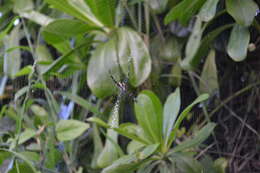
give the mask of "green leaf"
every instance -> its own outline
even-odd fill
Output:
[[[67,53],[65,53],[65,54],[54,61],[53,62],[53,63],[48,66],[44,72],[42,72],[42,75],[47,76],[53,73],[59,72],[57,71],[64,65],[71,65],[75,64],[75,63],[72,58],[72,54],[73,56],[75,52],[76,51],[81,48],[85,46],[89,46],[92,42],[93,37],[89,37],[85,39],[85,40],[82,44],[75,48],[71,50],[70,48],[66,50]],[[69,49],[69,52],[67,52],[68,51]]]
[[[15,17],[10,21],[8,25],[4,30],[0,32],[0,41],[7,35],[12,28],[14,24],[15,21],[19,19],[17,16]]]
[[[59,141],[65,141],[72,140],[78,137],[83,134],[83,132],[87,130],[89,128],[89,124],[80,121],[74,120],[61,120],[57,123],[56,127],[56,131],[57,137]]]
[[[64,12],[79,19],[88,23],[91,25],[102,28],[103,26],[103,24],[98,20],[96,18],[93,14],[88,6],[84,1],[85,0],[44,0],[59,10]]]
[[[86,100],[81,97],[76,95],[69,92],[60,92],[61,95],[65,96],[71,100],[84,108],[89,111],[96,114],[97,115],[102,115],[102,114],[97,107],[93,105]]]
[[[250,26],[252,23],[255,16],[256,12],[258,9],[258,7],[256,3],[252,0],[226,0],[226,8],[228,13],[235,19],[238,24],[245,26]]]
[[[202,166],[200,162],[185,153],[175,153],[171,156],[172,164],[176,165],[178,172],[189,173],[202,173],[204,171]]]
[[[99,168],[98,167],[97,163],[98,157],[102,151],[103,147],[102,141],[101,138],[99,131],[99,130],[96,124],[94,124],[92,128],[93,130],[93,137],[94,151],[91,162],[91,167],[95,169]]]
[[[9,150],[4,148],[0,148],[0,151],[3,151],[11,153],[13,155],[18,158],[22,160],[30,167],[32,172],[35,173],[40,173],[34,168],[36,167],[32,164],[34,163],[32,162],[25,157],[21,154],[14,151]]]
[[[101,22],[107,26],[111,27],[114,26],[115,14],[116,1],[114,0],[85,0],[85,1],[89,6],[91,10],[94,14]]]
[[[121,135],[133,140],[137,141],[144,144],[148,144],[150,142],[146,141],[146,140],[142,130],[139,126],[136,125],[131,123],[127,123],[121,124],[118,128],[114,128],[109,125],[105,122],[99,118],[95,117],[92,117],[88,119],[88,121],[94,123],[98,124],[98,125],[106,128],[110,128],[112,129]]]
[[[139,142],[146,145],[150,143],[146,136],[145,135],[143,130],[140,126],[130,123],[124,123],[120,125],[119,128],[114,128],[114,130],[118,132],[120,134],[128,138]]]
[[[217,173],[224,173],[227,171],[225,171],[228,165],[228,160],[224,158],[218,158],[218,159],[214,161],[214,167],[217,171]]]
[[[176,136],[176,134],[179,128],[181,123],[191,110],[193,107],[194,106],[199,103],[205,101],[207,98],[208,100],[209,95],[207,94],[202,94],[187,107],[185,108],[179,116],[176,122],[175,123],[173,130],[171,133],[168,143],[168,147],[170,147]]]
[[[47,25],[54,20],[54,19],[37,11],[32,10],[32,11],[25,12],[19,13],[21,17],[27,18],[28,19],[42,26],[46,26]]]
[[[236,24],[233,28],[231,32],[231,36],[230,36],[227,48],[227,52],[230,57],[235,61],[237,62],[242,61],[246,58],[247,54],[247,51],[250,39],[250,34],[248,28],[240,25]]]
[[[161,40],[160,39],[156,45],[155,45],[159,50],[159,54],[160,58],[162,58],[168,61],[176,62],[181,56],[182,48],[183,45],[182,44],[180,40],[175,37],[169,37],[171,38],[166,38],[166,40],[164,44],[161,44]],[[160,46],[159,48],[156,46]]]
[[[140,93],[137,98],[137,102],[135,104],[135,112],[138,123],[143,129],[145,134],[149,139],[151,141],[154,143],[161,143],[162,141],[162,123],[163,119],[162,112],[162,105],[159,99],[153,92],[146,90]]]
[[[195,23],[195,27],[194,25],[192,33],[190,36],[185,49],[185,58],[181,63],[182,67],[185,69],[190,69],[190,63],[193,59],[200,46],[202,34],[203,32],[202,26],[202,22],[200,18],[198,16]]]
[[[208,138],[213,130],[216,126],[216,124],[214,123],[209,123],[205,126],[199,131],[197,133],[192,139],[189,139],[179,144],[178,146],[174,147],[172,151],[170,152],[181,152],[186,150],[187,149],[194,147],[196,147]]]
[[[47,68],[46,64],[51,64],[53,60],[52,56],[48,49],[45,45],[42,45],[38,44],[36,48],[35,55],[36,53],[37,61],[37,69],[39,73],[40,71],[40,74],[47,70]]]
[[[200,46],[196,52],[196,53],[193,58],[189,59],[184,59],[181,63],[183,69],[188,70],[194,69],[194,68],[198,66],[198,65],[201,61],[201,57],[202,58],[207,55],[208,52],[210,48],[211,44],[212,41],[221,33],[225,30],[228,29],[234,25],[232,24],[228,24],[220,27],[207,34],[202,40],[200,44]]]
[[[100,166],[98,167],[103,168],[107,166],[112,164],[119,156],[119,154],[116,144],[117,146],[118,140],[118,133],[112,129],[108,129],[107,131],[105,145],[97,160],[97,166]],[[118,127],[119,123],[119,105],[118,101],[120,100],[117,100],[117,102],[114,106],[110,114],[110,116],[108,124],[110,127],[114,128]]]
[[[34,6],[33,1],[31,0],[22,0],[24,1],[18,0],[14,0],[14,5],[13,9],[15,13],[18,13],[25,12],[33,10]]]
[[[201,19],[202,21],[207,22],[208,22],[213,19],[216,13],[217,3],[218,5],[219,0],[207,0],[202,7],[198,15]]]
[[[202,6],[206,0],[184,0],[182,1],[171,9],[171,10],[166,16],[164,19],[164,23],[167,24],[168,24],[173,21],[177,20],[183,24],[183,25],[187,25],[191,17],[195,15]]]
[[[65,38],[68,38],[77,36],[79,34],[83,34],[95,28],[81,21],[73,19],[56,19],[43,28],[44,32],[46,32],[61,36]]]
[[[219,87],[218,82],[218,77],[216,64],[215,59],[215,51],[213,50],[211,50],[207,58],[203,67],[202,74],[201,73],[201,78],[199,86],[199,89],[201,93],[208,93],[209,95],[213,95],[216,90],[218,90]]]
[[[137,169],[141,164],[145,162],[145,158],[146,159],[154,153],[157,149],[159,145],[160,144],[152,144],[154,145],[149,145],[140,152],[139,152],[129,155],[124,156],[114,162],[113,163],[113,164],[104,169],[101,173],[117,173],[121,172],[130,173]]]
[[[34,68],[30,65],[28,65],[23,68],[17,73],[16,73],[15,77],[18,77],[28,75],[31,73],[32,73],[33,69]]]
[[[92,118],[88,118],[87,121],[98,124],[98,125],[106,128],[110,128],[110,126],[105,122],[99,118],[97,117],[90,117]]]
[[[19,48],[12,51],[6,52],[4,58],[4,73],[10,77],[13,78],[15,78],[16,72],[17,74],[20,69],[21,63],[21,53]],[[17,25],[12,31],[9,36],[6,36],[4,41],[6,50],[7,50],[13,47],[17,47],[19,46],[20,36],[20,25]]]
[[[125,76],[129,77],[130,83],[131,85],[136,87],[142,84],[148,77],[150,73],[151,69],[151,61],[150,57],[149,52],[145,44],[139,35],[134,31],[128,28],[119,28],[116,32],[111,39],[107,42],[100,45],[94,51],[88,65],[87,79],[88,85],[94,94],[99,97],[104,97],[109,96],[113,94],[117,91],[114,83],[110,75],[110,71],[116,80],[120,80],[120,73],[119,66],[121,67],[123,72]],[[118,55],[118,60],[116,59]]]
[[[181,105],[180,90],[181,89],[177,88],[174,93],[170,94],[168,97],[164,106],[163,115],[163,133],[165,142],[167,145],[168,139],[173,128],[173,126],[178,115],[180,108]]]
[[[36,131],[32,129],[28,129],[30,128],[26,129],[25,130],[25,131],[20,134],[18,144],[22,144],[36,135]]]
[[[171,77],[169,79],[169,83],[175,87],[179,87],[181,86],[182,78],[182,69],[179,63],[179,62],[177,63],[172,66],[171,73],[170,72]]]

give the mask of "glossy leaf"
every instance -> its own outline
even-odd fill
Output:
[[[116,40],[113,38],[107,42],[100,45],[96,48],[92,54],[92,56],[88,64],[87,73],[87,79],[88,85],[94,94],[99,97],[104,97],[109,96],[116,92],[116,88],[114,83],[110,76],[110,71],[112,72],[114,77],[118,80],[119,80],[119,71],[116,58],[116,50],[115,52],[116,46],[115,48]]]
[[[253,21],[253,20],[258,9],[258,5],[252,0],[226,0],[226,8],[228,13],[235,19],[238,24],[245,26],[250,26]]]
[[[112,129],[108,129],[107,132],[107,137],[105,143],[105,145],[99,156],[97,160],[97,165],[101,168],[108,167],[106,166],[110,165],[119,157],[119,153],[116,147],[118,140],[118,133]],[[113,128],[117,128],[119,125],[119,100],[117,100],[117,102],[114,106],[110,113],[110,117],[109,120],[108,125]]]
[[[26,66],[23,68],[17,73],[16,73],[15,77],[18,77],[28,75],[32,73],[33,71],[33,67],[31,65],[27,65],[29,66]]]
[[[129,155],[124,156],[117,160],[111,165],[104,169],[101,173],[117,173],[121,172],[130,173],[137,169],[145,160],[146,159],[156,151],[159,145],[157,144],[152,144],[154,145],[149,145],[140,152],[139,152]]]
[[[195,25],[193,29],[192,34],[190,36],[185,49],[185,58],[181,63],[182,67],[185,69],[190,69],[190,63],[193,59],[196,54],[197,50],[198,51],[201,41],[202,34],[203,32],[202,26],[202,22],[200,18],[198,17],[196,20]]]
[[[38,12],[38,11],[33,10],[31,11],[19,13],[21,17],[27,18],[28,19],[42,26],[46,26],[47,25],[53,21],[53,18],[50,17],[44,14]]]
[[[199,103],[205,101],[207,98],[208,100],[209,95],[207,94],[202,94],[187,107],[185,108],[179,116],[177,120],[174,125],[173,131],[171,133],[168,143],[168,147],[170,147],[172,143],[176,136],[176,134],[179,128],[181,123],[191,110],[193,107],[194,106]]]
[[[163,115],[162,105],[159,99],[153,92],[146,90],[140,93],[137,98],[137,102],[135,104],[135,112],[138,123],[143,129],[145,134],[149,139],[151,141],[155,143],[160,143],[162,140],[162,128],[163,118],[162,113]]]
[[[76,120],[61,120],[57,123],[56,127],[56,131],[57,137],[59,141],[65,141],[72,140],[78,137],[83,134],[83,132],[87,130],[89,128],[89,124]]]
[[[93,27],[81,21],[73,19],[56,19],[43,28],[44,32],[46,32],[61,36],[65,38],[74,37],[78,35],[79,34],[83,34],[91,30],[91,29],[95,29]]]
[[[235,25],[232,30],[231,33],[228,44],[227,51],[228,55],[235,61],[240,62],[238,61],[242,61],[246,58],[247,54],[247,51],[250,39],[250,34],[248,28],[240,25]]]
[[[199,131],[195,135],[192,139],[189,139],[181,143],[177,146],[173,148],[172,152],[176,152],[185,151],[187,149],[194,147],[196,147],[209,137],[213,130],[216,126],[216,124],[214,123],[209,123],[206,125]]]
[[[98,46],[93,53],[91,58],[88,64],[87,81],[90,88],[95,95],[102,98],[113,94],[117,91],[114,83],[111,77],[110,72],[116,80],[120,81],[120,73],[119,66],[121,67],[123,72],[125,76],[129,77],[130,84],[136,87],[142,84],[148,77],[150,73],[151,69],[151,61],[149,53],[147,48],[143,41],[138,34],[134,31],[128,28],[120,28],[115,34],[109,41]],[[118,57],[119,60],[117,60],[117,55]]]
[[[85,1],[89,6],[96,17],[104,24],[109,27],[114,26],[115,14],[116,1],[114,0],[85,0]]]
[[[201,93],[207,93],[210,95],[211,95],[219,88],[218,81],[218,77],[216,64],[215,59],[215,51],[213,50],[211,50],[204,64],[204,65],[201,76],[199,87]]]
[[[123,27],[118,30],[117,33],[118,41],[116,38],[118,45],[117,44],[119,59],[119,63],[123,71],[126,76],[129,76],[130,84],[135,87],[136,87],[142,84],[148,77],[151,71],[151,60],[148,48],[147,47],[142,39],[138,34],[138,33],[133,30],[129,28]]]
[[[184,0],[182,1],[171,9],[171,10],[164,19],[164,23],[167,24],[171,23],[170,22],[178,20],[180,22],[184,25],[187,25],[191,17],[198,12],[198,11],[202,6],[206,0]]]
[[[202,7],[198,15],[201,19],[201,20],[205,22],[209,22],[212,18],[213,19],[216,13],[217,5],[219,1],[220,0],[207,0]]]
[[[59,10],[60,10],[70,15],[75,17],[92,25],[99,27],[103,27],[103,26],[96,18],[93,14],[88,6],[84,1],[85,0],[45,0],[45,1]]]
[[[91,167],[95,169],[99,167],[98,166],[97,162],[99,154],[102,152],[103,146],[101,138],[99,131],[99,130],[96,124],[94,124],[92,128],[93,130],[93,136],[94,152],[92,157],[91,166]]]
[[[181,63],[183,69],[188,70],[194,69],[194,68],[198,66],[198,65],[201,61],[201,57],[202,58],[207,55],[208,52],[210,48],[211,44],[211,43],[219,34],[233,26],[233,24],[226,24],[228,25],[224,25],[212,31],[205,36],[201,41],[200,47],[198,49],[196,53],[193,58],[189,59],[184,59]]]
[[[164,139],[167,145],[167,142],[173,128],[173,126],[178,115],[180,108],[181,105],[180,90],[181,89],[177,88],[174,93],[173,93],[169,95],[164,106],[163,115],[163,131]]]

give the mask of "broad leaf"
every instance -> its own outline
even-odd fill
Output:
[[[208,123],[207,125],[203,127],[200,131],[197,132],[193,138],[185,141],[179,144],[178,146],[174,147],[172,151],[170,152],[178,152],[185,151],[187,149],[194,147],[196,147],[209,137],[216,125],[215,123]]]
[[[201,41],[200,46],[196,52],[196,53],[193,58],[189,59],[184,59],[181,63],[183,69],[188,70],[193,69],[198,66],[198,65],[201,61],[201,57],[202,58],[207,55],[211,45],[211,42],[221,33],[225,30],[228,29],[234,25],[232,24],[228,24],[220,27],[207,34]]]
[[[205,22],[209,22],[214,17],[216,13],[217,5],[219,1],[220,0],[207,0],[202,7],[198,15],[201,19],[201,20]]]
[[[59,141],[65,141],[72,140],[78,137],[83,134],[83,132],[87,130],[89,128],[89,124],[76,120],[61,120],[57,123],[56,127],[56,131],[57,137]]]
[[[190,63],[193,59],[200,46],[202,34],[203,32],[202,26],[202,22],[200,18],[198,17],[196,20],[195,25],[193,29],[192,34],[190,36],[185,49],[185,58],[181,63],[182,67],[185,69],[190,69]]]
[[[168,96],[168,97],[164,106],[163,119],[163,132],[165,143],[167,144],[168,139],[173,128],[173,126],[178,115],[180,108],[181,105],[180,90],[178,87],[175,91],[175,92]]]
[[[208,93],[209,95],[213,95],[214,92],[219,89],[218,81],[218,77],[216,64],[215,59],[215,51],[213,50],[211,50],[204,64],[204,65],[201,76],[199,87],[201,93]]]
[[[104,169],[101,173],[117,173],[121,172],[130,173],[139,168],[140,165],[145,162],[145,158],[146,159],[156,151],[159,145],[157,144],[152,144],[154,145],[149,145],[140,152],[139,152],[129,155],[124,156],[114,162],[113,163],[113,164]]]
[[[61,36],[65,38],[74,37],[78,35],[79,34],[83,34],[95,28],[81,21],[73,19],[56,19],[43,28],[44,32],[46,32]]]
[[[120,74],[119,65],[122,70],[125,76],[129,78],[131,85],[136,87],[142,84],[148,77],[150,73],[151,69],[151,61],[149,53],[147,48],[145,44],[139,35],[134,31],[128,28],[119,28],[116,32],[111,39],[107,42],[100,45],[94,51],[88,65],[88,69],[87,78],[88,84],[94,94],[99,97],[104,97],[112,95],[116,92],[115,84],[111,78],[110,73],[114,76],[115,79],[120,80],[121,72]]]
[[[162,123],[163,119],[162,114],[163,110],[162,109],[162,105],[159,99],[153,92],[146,90],[140,93],[137,98],[137,102],[135,104],[135,112],[138,123],[143,129],[146,136],[150,138],[148,139],[154,143],[160,143],[162,140]]]
[[[227,50],[228,55],[235,61],[242,61],[246,58],[247,54],[247,51],[250,39],[250,34],[248,28],[237,24],[237,25],[234,26],[231,32],[231,35],[229,39]]]
[[[205,101],[207,98],[208,100],[209,95],[207,94],[203,94],[201,95],[187,107],[185,108],[179,116],[177,120],[174,125],[173,131],[171,133],[168,143],[168,147],[170,147],[172,143],[176,136],[177,131],[179,128],[181,123],[191,110],[193,107],[194,106],[199,103]]]
[[[97,166],[101,168],[103,168],[107,166],[112,164],[119,156],[119,153],[116,147],[118,140],[118,133],[112,129],[108,129],[107,131],[105,145],[103,149],[97,159]],[[113,128],[114,128],[118,127],[119,123],[119,108],[117,102],[111,111],[109,120],[108,125]]]
[[[94,14],[101,22],[107,26],[111,27],[114,26],[115,17],[115,13],[116,1],[114,0],[85,0],[85,1],[89,6],[91,10]]]
[[[77,18],[90,24],[91,25],[98,27],[103,27],[103,23],[102,25],[99,20],[97,20],[95,16],[93,14],[88,6],[84,1],[85,0],[44,0],[48,3],[52,5],[59,10],[60,10],[68,14]]]
[[[250,26],[253,21],[253,20],[258,9],[258,7],[256,3],[252,0],[226,0],[226,8],[229,14],[235,19],[238,24],[245,26]]]
[[[118,45],[119,62],[123,71],[126,76],[130,75],[129,77],[131,85],[135,86],[136,87],[142,84],[148,77],[150,73],[151,69],[151,61],[149,51],[147,47],[142,39],[138,34],[138,33],[133,30],[129,28],[123,27],[125,28],[120,28],[117,33],[118,41],[117,39]]]
[[[178,20],[180,22],[184,25],[187,25],[191,17],[198,12],[198,11],[202,6],[206,0],[182,0],[178,5],[174,6],[171,10],[167,15],[164,20],[164,21],[165,24],[169,24],[170,22]]]

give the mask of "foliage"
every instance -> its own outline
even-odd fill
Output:
[[[234,63],[248,60],[248,52],[250,45],[251,28],[256,28],[259,32],[259,24],[255,18],[259,6],[252,0],[241,0],[237,2],[233,0],[120,0],[0,0],[0,98],[1,102],[0,121],[0,172],[43,172],[64,172],[75,173],[92,172],[115,173],[124,171],[143,173],[156,172],[165,173],[174,171],[186,173],[205,172],[223,173],[227,166],[227,159],[220,157],[213,161],[209,155],[200,150],[207,148],[208,143],[202,143],[207,139],[217,141],[213,130],[217,124],[213,122],[206,109],[207,104],[216,96],[220,89],[216,52],[221,51],[226,53]],[[192,123],[191,128],[181,122],[189,119],[193,114],[192,107],[201,113],[201,106],[206,117],[199,116],[200,121]],[[186,94],[183,85],[187,74],[191,79],[187,85],[195,90],[198,97],[190,104],[195,95]],[[220,51],[217,47],[218,39],[226,33],[227,44]],[[202,71],[197,77],[200,81],[194,80],[194,75],[201,67]],[[218,22],[224,16],[231,18],[226,22]],[[166,71],[168,78],[162,79]]]

